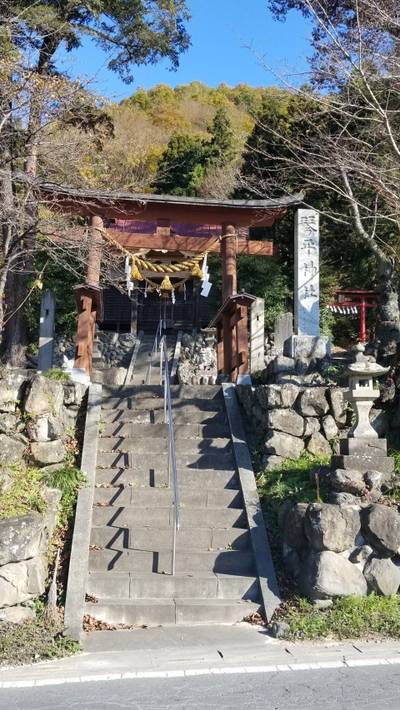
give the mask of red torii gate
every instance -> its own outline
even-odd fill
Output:
[[[156,195],[79,189],[42,182],[37,188],[46,205],[65,213],[83,216],[91,220],[91,240],[89,246],[85,283],[75,288],[75,295],[78,309],[78,321],[75,366],[90,373],[92,368],[92,350],[96,321],[101,319],[101,290],[100,285],[102,248],[105,234],[105,225],[111,220],[143,221],[156,223],[154,233],[128,232],[118,227],[109,229],[110,236],[123,248],[133,253],[139,249],[150,249],[172,251],[181,251],[195,255],[205,251],[220,252],[222,260],[222,306],[217,325],[224,347],[225,355],[219,347],[219,369],[224,371],[235,379],[237,375],[247,372],[248,360],[246,353],[239,358],[236,347],[237,329],[232,326],[232,310],[247,308],[250,302],[237,293],[236,254],[247,254],[257,256],[271,256],[275,253],[272,241],[253,241],[239,235],[240,228],[273,226],[274,222],[285,214],[288,208],[301,204],[302,195],[261,200],[224,200],[163,195]],[[220,226],[221,235],[218,242],[215,237],[178,235],[173,232],[173,224],[183,224]],[[243,351],[245,314],[241,312],[240,342]]]

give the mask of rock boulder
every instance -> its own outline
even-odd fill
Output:
[[[306,594],[313,598],[341,597],[351,595],[366,596],[367,592],[367,583],[362,573],[357,566],[353,564],[343,556],[332,551],[324,551],[319,553],[310,553],[302,570],[300,581],[301,587]]]
[[[26,446],[23,442],[1,432],[0,437],[0,466],[9,466],[21,462],[23,458]]]
[[[320,432],[315,432],[309,439],[307,443],[307,450],[312,454],[317,456],[322,455],[331,455],[332,451],[329,443]]]
[[[366,579],[371,590],[385,596],[389,596],[397,593],[400,585],[400,568],[393,563],[391,559],[387,558],[370,557],[366,563],[363,572]]]
[[[43,557],[36,557],[25,561],[8,564],[0,567],[0,596],[1,602],[4,607],[16,605],[43,594],[45,590],[45,582],[47,574],[47,566]]]
[[[293,549],[300,550],[306,548],[307,544],[307,539],[304,530],[304,524],[307,508],[307,504],[303,503],[292,504],[284,514],[282,519],[283,537],[284,543]]]
[[[356,538],[361,526],[359,511],[351,507],[342,507],[330,504],[320,503],[310,503],[307,508],[304,521],[304,528],[306,536],[309,541],[311,548],[316,551],[321,551],[328,550],[336,552],[340,552],[354,546]]]
[[[268,428],[285,432],[297,437],[302,437],[304,430],[304,419],[292,409],[273,409],[268,412],[267,423]]]
[[[349,493],[353,495],[360,496],[366,491],[366,484],[364,480],[363,473],[359,471],[350,469],[336,469],[331,472],[329,479],[332,489],[338,492]]]
[[[326,391],[324,387],[309,387],[303,391],[299,399],[298,407],[300,413],[304,416],[310,416],[321,417],[328,413],[329,409],[329,405],[325,395]]]
[[[285,458],[298,459],[304,450],[304,444],[303,440],[286,433],[277,431],[271,431],[267,436],[265,445],[267,453]]]
[[[32,381],[25,401],[24,408],[26,413],[35,416],[50,414],[56,415],[60,413],[63,404],[64,394],[62,382],[57,381],[38,375]]]
[[[395,508],[391,508],[377,503],[370,506],[363,511],[361,516],[363,533],[366,540],[372,547],[382,555],[386,557],[390,557],[400,554],[400,515]]]
[[[31,558],[38,554],[44,525],[44,520],[41,514],[33,512],[25,515],[12,518],[8,518],[0,520],[0,565],[5,565],[11,562],[17,562]]]
[[[65,457],[65,446],[61,440],[53,440],[55,441],[39,442],[33,442],[31,445],[31,455],[34,462],[40,465],[45,465],[62,462]]]

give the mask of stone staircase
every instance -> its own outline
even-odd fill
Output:
[[[160,357],[159,352],[153,353],[153,348],[155,337],[155,333],[149,334],[146,333],[141,336],[140,344],[133,371],[130,384],[137,385],[146,384],[158,384],[160,379],[159,368],[159,363]],[[172,361],[177,337],[175,332],[167,332],[166,337],[169,363]],[[152,365],[151,372],[149,368],[150,362]]]
[[[119,389],[103,388],[91,533],[85,613],[109,623],[157,625],[161,624],[234,623],[259,609],[261,600],[255,560],[235,462],[222,391],[219,386],[172,386],[180,502],[181,527],[177,534],[176,574],[171,576],[173,525],[172,489],[168,488],[167,459],[167,426],[164,422],[162,391],[157,385],[130,385]]]

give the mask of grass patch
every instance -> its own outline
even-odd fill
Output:
[[[71,379],[68,373],[61,369],[55,368],[51,368],[43,373],[43,376],[51,380],[63,382],[71,382]]]
[[[13,466],[9,468],[6,475],[6,479],[0,489],[0,519],[9,518],[23,515],[33,511],[41,513],[45,512],[46,508],[46,502],[43,494],[44,490],[43,475],[39,468],[31,467],[30,466]]]
[[[326,610],[318,610],[309,602],[302,598],[295,600],[295,604],[281,617],[290,625],[290,634],[293,639],[308,639],[312,640],[330,638],[337,639],[382,637],[393,638],[400,638],[400,597],[396,595],[385,597],[372,594],[366,597],[344,597],[333,600],[333,606]]]
[[[263,507],[267,514],[269,527],[274,535],[278,532],[278,515],[281,504],[288,498],[296,502],[310,503],[323,499],[325,489],[325,485],[321,477],[312,475],[313,471],[320,466],[329,464],[330,456],[313,456],[306,452],[298,460],[286,459],[277,467],[270,471],[265,471],[258,480],[259,493]]]
[[[6,479],[0,491],[0,519],[10,518],[23,515],[33,511],[41,513],[45,513],[47,506],[44,495],[45,486],[61,490],[62,496],[60,506],[58,524],[63,528],[73,516],[76,500],[77,491],[86,481],[84,474],[76,467],[66,464],[63,468],[47,474],[38,468],[29,466],[13,466],[9,468]]]
[[[86,476],[76,467],[69,465],[65,465],[64,467],[50,473],[44,474],[43,479],[48,487],[52,488],[56,488],[60,490],[62,494],[60,505],[59,518],[59,526],[64,527],[72,519],[75,508],[77,493],[79,489],[86,483]]]
[[[62,623],[54,625],[48,625],[43,615],[19,625],[1,622],[0,647],[0,666],[9,665],[13,666],[43,661],[72,655],[81,649],[78,643],[62,635]]]

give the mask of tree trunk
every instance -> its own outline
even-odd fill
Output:
[[[37,201],[34,193],[29,184],[27,188],[30,193],[27,198],[25,208],[27,221],[31,226],[27,233],[24,246],[25,256],[23,270],[9,275],[7,287],[7,297],[8,310],[15,312],[6,327],[6,357],[12,365],[22,365],[25,359],[25,353],[28,341],[27,327],[24,306],[20,307],[28,292],[29,277],[34,270],[34,252],[36,240],[37,210]],[[30,177],[35,178],[37,174],[39,143],[43,106],[43,100],[39,90],[39,94],[35,93],[31,96],[29,118],[27,130],[28,139],[26,145],[25,171]],[[50,35],[43,40],[35,72],[39,76],[45,76],[48,71],[50,61],[60,42],[60,38],[55,35]]]
[[[378,311],[378,320],[376,334],[376,338],[378,346],[378,356],[380,361],[388,365],[392,364],[396,355],[398,344],[400,341],[400,318],[399,299],[397,277],[393,264],[389,258],[382,258],[378,265],[379,292]]]

